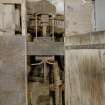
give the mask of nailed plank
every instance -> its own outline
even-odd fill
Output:
[[[26,11],[27,13],[26,8],[26,0],[22,0],[21,9],[21,17],[22,29],[22,36],[26,36],[27,34],[27,30],[26,17]]]
[[[66,89],[66,105],[104,105],[105,103],[104,99],[105,95],[105,73],[104,69],[105,65],[105,49],[101,50],[95,49],[97,50],[91,49],[86,50],[88,49],[80,50],[75,50],[71,49],[73,50],[66,50],[66,55],[65,57],[66,61],[65,65],[66,69],[65,76],[66,85],[65,91]]]
[[[65,99],[66,105],[104,105],[105,103],[104,99],[105,93],[105,74],[104,70],[105,64],[105,32],[103,31],[99,31],[101,32],[94,32],[86,34],[82,34],[78,35],[65,37],[65,70],[66,68],[65,75],[65,91],[66,89]]]
[[[97,31],[99,32],[95,32],[83,34],[70,36],[66,36],[65,39],[65,46],[70,46],[74,45],[72,46],[77,45],[88,45],[86,46],[94,44],[92,45],[97,45],[101,44],[99,45],[105,44],[105,31]]]
[[[43,42],[39,42],[35,41],[37,42],[28,42],[28,46],[27,44],[28,50],[28,55],[64,55],[64,43],[56,43],[58,42],[54,43],[49,42],[45,43],[47,42],[41,43]]]
[[[91,5],[91,3],[89,4],[83,2],[83,0],[65,0],[65,22],[66,26],[65,31],[65,35],[68,36],[79,34],[83,34],[91,31],[92,30],[91,21],[91,8],[92,10]]]
[[[0,3],[7,4],[21,4],[22,2],[22,0],[0,0]]]
[[[64,47],[63,43],[49,43],[47,44],[43,43],[45,44],[39,43],[40,44],[36,43],[28,43],[28,55],[64,55]]]
[[[15,6],[13,5],[8,5],[0,4],[0,34],[3,35],[3,34],[6,35],[15,35],[15,17],[14,19],[15,11]],[[7,20],[7,18],[8,18],[8,19]]]
[[[19,37],[13,36],[0,36],[0,105],[27,105],[26,98],[27,94],[26,93],[26,89],[25,72],[25,37],[17,36]]]
[[[105,44],[92,44],[90,45],[73,45],[64,47],[66,48],[66,50],[75,49],[105,49]]]

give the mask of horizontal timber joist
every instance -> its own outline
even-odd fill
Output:
[[[0,0],[0,3],[7,4],[21,4],[22,2],[22,0]]]
[[[64,55],[64,43],[63,42],[59,42],[47,41],[37,40],[33,42],[29,42],[27,43],[28,51],[27,50],[28,55]]]
[[[65,46],[66,50],[75,49],[105,49],[105,44],[90,44],[88,45],[77,45]]]
[[[68,48],[72,47],[73,48],[78,48],[76,49],[81,48],[86,48],[84,47],[89,48],[94,48],[92,49],[96,48],[100,48],[100,49],[104,48],[105,44],[104,46],[105,42],[105,31],[99,31],[97,32],[93,32],[85,34],[78,35],[68,36],[65,37],[65,46],[71,46]],[[82,47],[77,47],[80,46]]]

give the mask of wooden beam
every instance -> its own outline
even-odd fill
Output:
[[[0,3],[7,4],[21,4],[22,2],[22,0],[0,0]]]
[[[28,50],[28,55],[64,55],[64,46],[63,42],[51,42],[53,43],[49,42],[45,42],[43,43],[35,41],[36,42],[28,42],[28,46],[27,44]]]
[[[21,17],[22,29],[22,36],[26,36],[27,32],[27,28],[26,19],[26,0],[22,0],[21,7]]]
[[[8,102],[8,105],[20,105],[21,102],[21,105],[27,105],[25,99],[26,95],[27,96],[26,92],[27,90],[25,84],[25,76],[24,78],[25,70],[25,38],[21,36],[10,36],[2,34],[4,35],[0,36],[0,105],[6,105]],[[1,63],[2,61],[2,65],[1,67]],[[10,85],[7,84],[9,83]],[[8,54],[7,52],[8,50]],[[7,87],[8,85],[8,89]],[[20,63],[17,63],[18,62]]]
[[[65,46],[66,51],[67,50],[74,49],[105,49],[105,44],[91,44],[87,45],[77,45]]]
[[[65,37],[65,46],[70,46],[74,45],[72,46],[79,45],[85,45],[86,46],[87,44],[87,49],[90,45],[92,49],[93,44],[94,46],[97,45],[98,45],[98,47],[95,48],[101,48],[102,48],[102,44],[105,44],[105,31],[97,31],[99,32],[95,32],[83,34],[76,35],[68,36]],[[100,45],[100,47],[99,46]]]
[[[101,50],[97,49],[88,49],[90,50],[84,49],[78,50],[70,49],[65,51],[65,61],[66,59],[65,68],[65,87],[65,105],[104,105],[104,98],[105,94],[103,89],[105,78],[105,73],[104,69],[105,65],[105,49]],[[82,101],[79,101],[80,100]]]
[[[61,96],[60,95],[60,87],[59,87],[61,84],[60,78],[59,71],[58,63],[54,63],[53,67],[54,69],[54,77],[55,91],[55,98],[56,102],[55,100],[56,104],[57,105],[61,105],[60,100]]]

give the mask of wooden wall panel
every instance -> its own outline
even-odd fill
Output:
[[[75,50],[71,49],[73,50],[66,50],[66,57],[65,55],[66,63],[66,71],[65,76],[66,86],[65,91],[66,89],[66,105],[104,105],[105,103],[104,99],[105,97],[105,63],[105,50],[91,49]]]
[[[65,35],[68,36],[69,36],[77,34],[82,34],[90,32],[92,28],[91,21],[92,16],[90,15],[92,15],[91,11],[92,7],[90,2],[89,4],[87,3],[82,2],[85,0],[65,0],[65,21],[66,27],[65,32],[66,30]]]
[[[5,4],[7,5],[1,4],[0,5],[0,35],[15,35],[15,6],[13,5]]]
[[[25,62],[26,58],[25,45],[25,37],[21,37],[17,36],[19,37],[14,36],[16,37],[11,36],[7,37],[9,36],[0,36],[0,105],[27,105],[27,101],[26,99],[27,95],[26,91],[27,93],[27,88],[26,83],[27,83],[26,79],[26,75],[25,66],[26,68]]]

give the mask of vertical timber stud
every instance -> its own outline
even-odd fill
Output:
[[[54,64],[54,75],[55,89],[55,93],[56,105],[61,105],[60,98],[61,98],[60,93],[60,85],[61,83],[59,74],[59,70],[58,63],[56,61]]]
[[[21,17],[22,29],[22,36],[26,36],[27,35],[27,31],[26,20],[26,0],[22,0],[21,5]]]
[[[28,105],[28,96],[27,95],[28,95],[27,91],[28,87],[27,74],[27,31],[26,18],[26,0],[22,0],[21,5],[21,16],[22,30],[22,36],[26,37],[25,38],[25,80],[26,84],[25,82],[26,85],[26,105]]]

